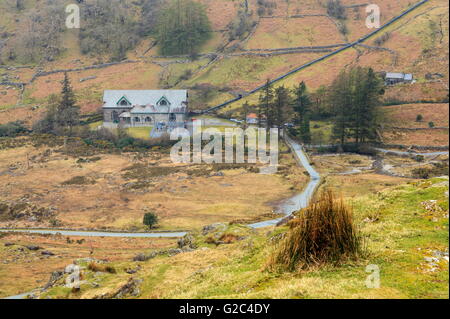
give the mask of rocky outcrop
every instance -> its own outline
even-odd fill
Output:
[[[47,283],[43,288],[43,290],[46,290],[54,286],[58,280],[59,280],[64,276],[64,272],[62,271],[55,271],[53,272],[52,272],[48,282]]]
[[[96,296],[92,299],[120,299],[129,296],[135,297],[139,295],[140,293],[140,288],[139,288],[143,281],[144,280],[140,279],[130,278],[127,282],[116,290],[112,292],[101,294],[103,295]]]
[[[194,249],[197,248],[194,240],[193,236],[189,234],[184,235],[186,236],[180,238],[177,243],[178,244],[178,248],[182,249],[187,247],[188,248]]]
[[[47,220],[49,220],[56,215],[54,208],[48,207],[39,207],[33,204],[26,199],[22,199],[17,201],[0,201],[0,221],[17,220],[26,220],[32,222],[41,222]]]
[[[209,233],[215,232],[218,231],[223,231],[228,227],[223,223],[215,223],[203,227],[202,231],[202,235],[206,235]]]

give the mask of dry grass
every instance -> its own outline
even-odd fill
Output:
[[[196,229],[212,223],[238,220],[247,221],[257,220],[272,212],[273,208],[277,203],[305,185],[307,178],[296,165],[290,154],[283,154],[280,164],[291,168],[282,174],[266,175],[260,174],[251,168],[228,166],[195,165],[181,166],[174,165],[168,156],[155,151],[146,152],[141,160],[137,158],[136,154],[128,153],[120,155],[103,154],[100,160],[86,163],[78,162],[79,157],[66,156],[58,152],[59,148],[25,146],[0,150],[0,198],[15,201],[26,196],[31,203],[41,207],[54,206],[63,227],[74,228],[143,229],[142,218],[145,211],[155,211],[160,219],[159,230]],[[48,227],[51,225],[22,220],[8,221],[10,227]],[[221,171],[224,176],[209,176]],[[90,181],[86,185],[79,182]]]
[[[449,104],[440,103],[434,104],[427,103],[425,104],[410,104],[390,106],[382,108],[385,118],[389,119],[389,124],[399,127],[416,128],[427,128],[429,122],[433,122],[436,127],[449,127]],[[421,121],[416,121],[416,117],[420,114],[424,119]]]
[[[354,210],[355,220],[361,221],[361,232],[368,234],[367,243],[370,254],[364,259],[337,267],[322,267],[301,275],[291,272],[277,273],[262,271],[271,252],[270,241],[285,231],[285,227],[254,232],[248,238],[229,245],[208,246],[200,245],[199,249],[169,257],[154,258],[140,264],[141,268],[137,275],[145,280],[140,287],[141,293],[137,298],[183,298],[187,299],[218,298],[260,298],[264,299],[277,298],[287,299],[346,298],[358,299],[415,298],[443,298],[448,299],[448,263],[444,263],[436,272],[427,271],[424,257],[432,255],[434,250],[448,251],[448,219],[440,215],[438,221],[432,222],[425,218],[421,202],[431,199],[437,199],[439,204],[443,201],[448,204],[448,200],[443,193],[448,190],[445,186],[437,187],[428,181],[390,188],[376,195],[362,189]],[[49,292],[49,296],[67,298],[93,298],[106,293],[117,291],[131,276],[120,270],[116,275],[102,274],[105,278],[97,289],[88,284],[83,287],[79,294],[67,295],[66,291],[55,289]],[[381,287],[377,289],[370,289],[366,287],[365,281],[368,275],[365,271],[366,264],[378,264],[381,270]],[[114,263],[115,269],[134,268],[136,264],[129,262]],[[376,211],[380,217],[378,221],[363,221],[367,215]],[[442,183],[442,179],[434,182]]]
[[[306,269],[322,265],[329,264],[336,265],[348,259],[356,259],[362,252],[362,240],[354,225],[352,213],[349,207],[345,205],[342,199],[337,200],[331,191],[323,191],[318,200],[318,201],[298,213],[296,218],[290,222],[290,229],[285,237],[278,246],[268,262],[268,267],[273,270],[278,269],[283,269],[291,271],[298,269]]]
[[[430,129],[432,130],[408,131],[404,131],[386,130],[382,132],[384,142],[390,144],[416,145],[429,146],[449,146],[449,133],[448,129]]]
[[[164,249],[176,246],[176,239],[154,238],[138,238],[88,237],[69,237],[54,235],[43,235],[10,233],[0,239],[0,298],[33,290],[46,284],[50,276],[51,272],[63,269],[77,259],[89,257],[110,262],[119,262],[130,261],[136,254],[152,250]],[[42,250],[35,251],[30,251],[23,246],[34,245],[40,246]],[[53,256],[44,256],[40,253],[43,249],[50,251],[56,255]],[[6,247],[4,243],[14,243],[15,245]]]
[[[300,19],[286,19],[282,18],[262,19],[253,37],[247,42],[246,49],[268,49],[319,45],[329,45],[338,43],[343,41],[334,23],[325,17],[307,17]]]
[[[345,198],[352,198],[360,196],[362,194],[375,193],[391,186],[402,184],[409,182],[412,179],[395,177],[370,173],[365,174],[347,175],[333,175],[327,176],[325,184],[321,187],[333,190],[333,192]]]
[[[325,174],[340,174],[350,172],[353,170],[357,170],[361,171],[368,170],[372,165],[374,160],[370,156],[355,154],[347,153],[342,154],[337,154],[315,155],[311,156],[314,165],[320,173]]]

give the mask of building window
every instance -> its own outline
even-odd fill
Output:
[[[167,104],[166,100],[162,100],[160,103],[160,105],[167,105]]]
[[[135,117],[134,120],[136,122],[140,122],[140,118],[139,117]]]
[[[117,111],[113,111],[111,115],[111,120],[116,123],[119,121],[118,111],[117,113]]]
[[[176,115],[174,113],[170,113],[169,116],[169,121],[176,121]]]
[[[151,122],[151,118],[150,117],[146,117],[145,120],[145,122]]]
[[[128,102],[126,100],[122,100],[120,103],[120,105],[125,106],[129,105],[128,104]]]

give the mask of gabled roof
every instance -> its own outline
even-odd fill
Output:
[[[156,104],[159,105],[162,100],[163,102],[163,100],[167,102],[167,104],[171,105],[169,104],[171,104],[170,101],[166,98],[167,97],[163,95],[157,102]]]
[[[389,72],[387,73],[386,74],[386,78],[389,79],[396,79],[411,80],[413,79],[413,75],[412,74],[398,73],[393,72]]]
[[[127,95],[123,95],[117,102],[116,105],[119,105],[122,100],[124,100],[130,105],[132,104],[126,96]]]
[[[411,74],[405,74],[404,79],[404,80],[411,81],[413,80],[413,75]]]
[[[387,73],[386,74],[386,78],[395,79],[402,79],[404,78],[404,74],[403,73],[399,73],[389,72]]]
[[[125,96],[127,100],[131,103],[131,106],[140,105],[156,105],[159,100],[163,97],[169,102],[172,107],[177,107],[185,106],[184,103],[187,102],[188,96],[187,90],[105,90],[103,96],[104,108],[116,108],[117,104],[120,99]]]

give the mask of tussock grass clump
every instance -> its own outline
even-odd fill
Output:
[[[163,177],[172,174],[177,173],[179,169],[175,167],[154,166],[150,166],[146,164],[136,163],[129,167],[123,169],[124,172],[123,177],[126,179],[145,179],[159,177]]]
[[[114,274],[116,273],[116,269],[114,267],[107,265],[102,265],[94,262],[90,262],[87,268],[92,271],[95,272],[102,272]]]
[[[97,183],[93,179],[83,176],[76,176],[62,183],[62,185],[86,185],[93,184]]]
[[[300,211],[298,217],[293,220],[289,223],[290,229],[287,233],[285,238],[277,246],[270,258],[268,264],[268,268],[272,270],[287,270],[292,271],[298,269],[305,269],[326,264],[336,265],[345,260],[352,259],[356,259],[362,252],[362,239],[359,235],[354,224],[351,210],[344,203],[342,199],[337,200],[331,191],[327,190],[322,193],[317,201],[306,208]]]

